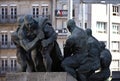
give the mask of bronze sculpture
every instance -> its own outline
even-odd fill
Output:
[[[78,80],[82,80],[83,81],[83,78],[86,79],[84,75],[81,73],[87,72],[85,71],[89,71],[89,69],[84,70],[84,64],[86,64],[87,60],[87,54],[88,56],[87,51],[87,35],[84,30],[76,26],[76,24],[74,20],[73,19],[69,19],[71,20],[68,20],[67,25],[67,27],[71,34],[66,41],[66,43],[64,49],[64,59],[62,63],[62,66],[66,72],[70,73],[73,77],[77,78],[78,77]],[[79,72],[79,73],[77,76],[77,69]]]
[[[66,41],[66,43],[64,49],[64,59],[62,63],[62,67],[63,67],[65,71],[69,73],[79,81],[103,81],[107,79],[110,75],[110,71],[109,66],[111,62],[111,55],[109,51],[110,50],[105,49],[105,47],[104,43],[100,43],[92,34],[92,30],[90,29],[86,29],[85,31],[82,29],[77,27],[74,20],[73,19],[69,19],[67,23],[67,27],[71,34]],[[101,67],[101,71],[97,73],[95,73],[95,71],[100,69]]]
[[[23,27],[20,27],[18,32],[19,44],[27,53],[27,54],[32,60],[32,62],[29,63],[32,63],[33,62],[33,65],[30,64],[29,68],[33,67],[34,69],[33,71],[31,68],[31,71],[41,72],[42,71],[56,71],[60,68],[59,66],[61,62],[62,58],[62,55],[59,47],[56,41],[57,37],[57,35],[54,30],[52,26],[52,25],[47,18],[44,18],[42,17],[38,19],[34,19],[31,15],[25,15],[24,18],[24,22],[22,26]],[[55,68],[56,67],[58,68]]]
[[[112,58],[111,54],[109,50],[104,47],[106,47],[105,43],[101,41],[100,43],[101,49],[100,58],[101,64],[100,62],[101,66],[100,68],[101,68],[99,72],[95,73],[94,73],[89,77],[89,81],[97,81],[95,80],[99,81],[103,81],[107,80],[110,76],[110,67],[109,69],[112,59]]]
[[[63,71],[63,70],[69,73],[75,78],[79,81],[103,81],[107,79],[110,75],[110,71],[109,67],[111,62],[112,57],[111,54],[108,49],[105,49],[105,45],[103,42],[99,42],[92,34],[92,30],[90,29],[86,29],[85,31],[81,28],[77,27],[75,21],[72,19],[68,20],[67,25],[67,27],[71,34],[66,41],[66,43],[64,49],[64,59],[61,53],[61,51],[58,44],[56,40],[57,39],[57,35],[53,28],[51,23],[50,22],[47,18],[41,17],[37,19],[35,19],[30,15],[25,15],[24,17],[20,17],[20,19],[18,19],[18,27],[16,31],[12,34],[12,39],[15,44],[17,48],[17,54],[18,62],[21,66],[22,67],[21,70],[23,72],[29,71],[30,72],[44,72]],[[100,72],[96,73],[94,72],[99,69],[101,68]],[[62,65],[61,63],[62,61]]]
[[[16,56],[17,56],[17,60],[21,67],[20,67],[19,71],[26,72],[28,64],[27,66],[27,52],[22,48],[24,47],[20,46],[20,44],[19,40],[20,40],[18,36],[18,32],[20,28],[24,22],[24,21],[23,17],[19,17],[17,21],[17,26],[18,26],[16,31],[12,33],[12,37],[11,35],[12,40],[16,46],[17,47],[17,51]]]

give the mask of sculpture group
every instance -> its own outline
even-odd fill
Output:
[[[12,39],[15,44],[17,48],[17,55],[18,63],[19,63],[21,67],[20,71],[23,72],[55,72],[66,71],[79,81],[103,81],[107,79],[110,75],[110,70],[109,68],[112,58],[111,54],[108,49],[105,48],[105,43],[103,42],[98,41],[95,37],[92,36],[92,31],[93,30],[89,29],[84,30],[76,26],[76,24],[74,20],[72,19],[68,20],[67,25],[67,27],[69,31],[71,34],[67,39],[64,48],[64,52],[63,57],[61,51],[57,42],[57,34],[54,30],[51,23],[47,18],[41,17],[36,19],[34,18],[30,15],[26,15],[23,17],[18,18],[17,25],[18,23],[18,27],[15,32],[12,33]],[[101,70],[100,71],[96,73],[97,70]]]

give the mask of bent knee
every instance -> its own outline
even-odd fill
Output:
[[[63,68],[68,67],[69,67],[70,64],[66,61],[64,60],[61,64],[61,65]]]

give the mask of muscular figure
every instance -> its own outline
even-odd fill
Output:
[[[87,51],[87,35],[84,30],[76,26],[75,21],[72,19],[70,19],[67,23],[67,27],[71,34],[66,41],[66,43],[64,49],[64,59],[62,63],[62,66],[66,72],[70,73],[73,77],[77,78],[77,74],[76,70],[79,68],[79,70],[82,72],[80,73],[84,73],[85,70],[82,70],[85,68],[84,65],[86,63],[87,59],[87,54],[88,56]],[[79,76],[82,80],[80,81],[86,81],[82,79],[84,78]]]
[[[89,81],[104,81],[108,79],[110,75],[110,67],[109,69],[111,62],[112,58],[111,54],[109,50],[105,48],[106,46],[104,42],[100,42],[101,49],[100,58],[101,65],[100,72],[92,74],[89,79]]]
[[[53,29],[51,24],[48,20],[47,18],[42,18],[41,16],[41,18],[37,20],[33,19],[31,15],[26,15],[24,18],[24,25],[20,28],[18,33],[20,40],[20,44],[26,51],[31,53],[32,60],[34,64],[35,68],[35,71],[51,71],[52,63],[52,61],[51,56],[50,56],[53,50],[53,49],[57,43],[56,41],[57,37],[57,35]],[[62,57],[61,58],[61,53],[59,49],[59,54],[55,55],[52,56],[57,56],[57,57],[60,61]]]
[[[18,27],[16,31],[12,33],[11,37],[12,39],[12,40],[16,46],[17,47],[16,51],[17,49],[17,55],[16,53],[18,63],[20,64],[20,68],[19,71],[22,72],[30,71],[34,71],[34,67],[33,69],[34,65],[33,67],[29,67],[29,65],[33,65],[33,62],[31,60],[30,53],[24,50],[22,46],[20,44],[20,40],[18,36],[18,32],[20,28],[21,28],[24,23],[24,21],[23,17],[19,17],[17,21]]]
[[[88,52],[88,62],[87,62],[90,66],[90,70],[92,70],[88,73],[87,74],[88,76],[86,77],[88,77],[93,73],[100,68],[100,52],[101,50],[99,41],[94,37],[92,35],[92,30],[88,28],[87,30],[86,28],[86,32],[88,36],[88,41],[87,39],[88,48],[87,46]]]

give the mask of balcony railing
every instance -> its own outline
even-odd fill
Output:
[[[0,42],[0,48],[5,49],[7,49],[16,48],[15,44],[14,44],[11,42],[2,42],[4,43]]]
[[[68,10],[55,10],[55,16],[60,17],[67,17],[68,15]]]
[[[17,20],[17,16],[7,15],[2,16],[4,15],[0,15],[0,23],[15,23]]]
[[[5,74],[9,72],[17,72],[17,67],[10,68],[12,67],[8,67],[2,68],[1,66],[0,70],[0,74]]]
[[[67,11],[69,10],[62,10],[56,9],[55,12],[55,16],[58,17],[67,17],[69,12]],[[75,17],[75,11],[74,10],[72,11],[73,15],[71,16]]]
[[[56,34],[57,32],[59,36],[66,36],[68,31],[67,30],[66,28],[61,28],[63,29],[56,29]]]
[[[4,15],[0,15],[0,22],[1,24],[12,23],[16,23],[17,22],[17,18],[25,15],[19,15],[15,16],[9,15],[2,16]],[[36,15],[34,16],[33,14],[33,18],[46,17],[49,19],[50,19],[50,15]]]

